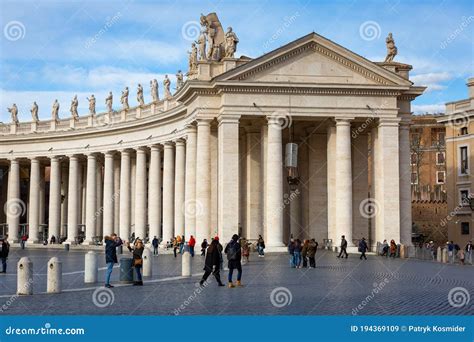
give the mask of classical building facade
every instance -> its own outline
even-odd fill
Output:
[[[258,58],[234,58],[232,49],[227,50],[224,57],[197,60],[191,55],[189,77],[176,93],[136,107],[113,109],[110,101],[109,112],[59,119],[56,110],[52,121],[15,122],[0,128],[1,198],[10,240],[17,241],[23,226],[27,228],[30,241],[40,240],[41,224],[45,224],[45,235],[66,237],[70,242],[83,235],[85,244],[115,232],[126,238],[132,236],[160,236],[165,242],[176,235],[195,236],[198,241],[218,235],[226,242],[237,231],[251,240],[262,234],[268,247],[284,246],[291,235],[302,238],[330,239],[337,242],[343,233],[351,245],[362,237],[370,237],[372,243],[392,238],[408,245],[411,241],[411,189],[409,128],[411,117],[410,102],[424,91],[424,87],[415,87],[408,77],[411,66],[394,62],[372,62],[317,34],[311,33]],[[297,167],[285,163],[285,146],[290,142],[298,145]],[[297,181],[289,187],[288,176]],[[369,173],[373,180],[369,186]]]
[[[438,122],[445,124],[446,128],[446,151],[447,173],[447,194],[448,214],[442,223],[448,227],[448,239],[462,245],[473,239],[474,218],[473,213],[474,205],[472,200],[474,196],[472,192],[473,168],[471,166],[473,162],[474,133],[474,78],[470,78],[467,83],[468,91],[468,98],[463,100],[452,102],[446,104],[446,113],[443,117],[437,118]]]

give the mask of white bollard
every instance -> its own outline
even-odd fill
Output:
[[[442,251],[442,263],[447,263],[448,261],[448,253],[447,248],[443,248]]]
[[[152,253],[150,249],[145,247],[142,255],[143,261],[143,276],[146,277],[151,277],[152,275]]]
[[[57,257],[53,257],[48,261],[47,280],[47,293],[60,293],[62,288],[62,264]]]
[[[189,251],[187,250],[186,249],[183,253],[182,258],[182,276],[185,277],[191,277],[192,273],[191,255]]]
[[[85,265],[84,282],[87,283],[96,283],[98,280],[98,258],[97,253],[93,251],[89,251],[85,256]]]
[[[33,295],[33,264],[31,260],[27,257],[22,257],[19,261],[17,265],[17,295]]]
[[[442,249],[443,248],[439,247],[437,249],[437,262],[441,262],[442,260]]]

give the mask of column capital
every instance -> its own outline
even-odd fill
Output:
[[[338,118],[338,116],[335,120],[336,126],[347,126],[351,125],[351,121],[354,120],[354,117],[342,117]]]
[[[178,138],[178,139],[173,142],[175,142],[175,146],[177,147],[180,146],[184,146],[185,144],[185,139],[183,138]]]
[[[175,146],[174,145],[173,141],[167,141],[163,143],[163,148],[166,149],[171,149]]]
[[[137,154],[140,153],[146,153],[147,151],[147,150],[146,146],[141,146],[136,148],[135,149],[135,150]]]
[[[162,145],[156,144],[152,144],[154,145],[149,146],[151,151],[153,152],[154,151],[158,151],[158,152],[162,150],[163,149]]]
[[[241,116],[242,115],[234,114],[220,114],[217,119],[219,125],[223,123],[239,123]]]
[[[398,118],[380,118],[379,121],[378,125],[379,127],[384,126],[399,126],[401,119],[401,118],[396,117]]]
[[[185,125],[185,129],[186,133],[195,132],[196,132],[196,126],[195,121],[191,122],[190,122],[186,124]]]
[[[95,152],[90,152],[86,154],[88,160],[91,159],[95,159],[93,160],[97,159],[97,153]]]
[[[7,160],[9,160],[11,164],[19,164],[19,159],[15,157],[12,157]]]
[[[38,157],[31,157],[29,158],[31,163],[40,163],[40,161]]]
[[[213,118],[209,118],[206,117],[202,118],[196,118],[197,126],[210,126],[211,121],[212,123]]]
[[[114,158],[115,156],[115,151],[111,150],[109,151],[104,152],[104,157],[107,158]]]

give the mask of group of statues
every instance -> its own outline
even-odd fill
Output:
[[[70,109],[71,116],[75,121],[79,120],[78,107],[79,103],[77,95],[75,95],[71,102]],[[152,102],[159,102],[158,82],[155,78],[150,83]],[[164,90],[164,95],[165,99],[169,99],[172,97],[171,88],[171,82],[168,76],[166,74],[163,82]],[[128,98],[129,94],[129,89],[127,86],[122,92],[121,96],[122,110],[129,110]],[[11,108],[7,108],[11,116],[11,122],[15,124],[19,124],[18,113],[18,108],[16,104],[13,104]],[[140,107],[145,105],[144,94],[144,90],[142,85],[138,83],[137,90],[137,101]],[[93,93],[90,97],[86,97],[89,103],[89,115],[96,115],[96,99]],[[52,120],[59,122],[59,112],[60,106],[59,102],[56,98],[52,106]],[[184,86],[184,75],[179,69],[176,75],[176,89],[178,90]],[[39,122],[38,110],[39,110],[38,104],[35,101],[30,111],[32,116],[33,122]],[[113,112],[113,95],[110,91],[105,101],[107,112]]]
[[[223,58],[234,58],[234,56],[239,40],[232,27],[228,27],[227,31],[224,33],[215,13],[212,13],[206,16],[202,14],[200,18],[201,30],[197,41],[191,44],[191,51],[189,52],[188,65],[189,70],[188,75],[196,74],[198,61],[219,61]]]

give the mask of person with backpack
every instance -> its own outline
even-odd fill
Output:
[[[227,245],[224,252],[227,255],[229,272],[228,275],[228,287],[233,288],[236,286],[240,287],[243,286],[241,282],[242,273],[241,258],[241,246],[239,242],[238,243],[239,237],[237,234],[233,234],[231,241]],[[232,278],[234,269],[237,269],[238,273],[237,274],[237,282],[235,286],[233,283]]]
[[[260,234],[257,242],[257,246],[258,256],[260,257],[264,257],[264,253],[265,245],[264,240]]]
[[[220,273],[221,253],[218,247],[218,240],[213,239],[209,247],[207,247],[207,251],[205,259],[205,263],[204,270],[205,272],[199,284],[202,286],[209,276],[212,273],[216,279],[218,286],[225,286],[221,281],[220,277]]]
[[[7,267],[7,261],[9,253],[10,247],[10,245],[8,241],[8,236],[3,237],[5,238],[0,239],[0,257],[2,265],[2,270],[0,273],[6,273]]]

